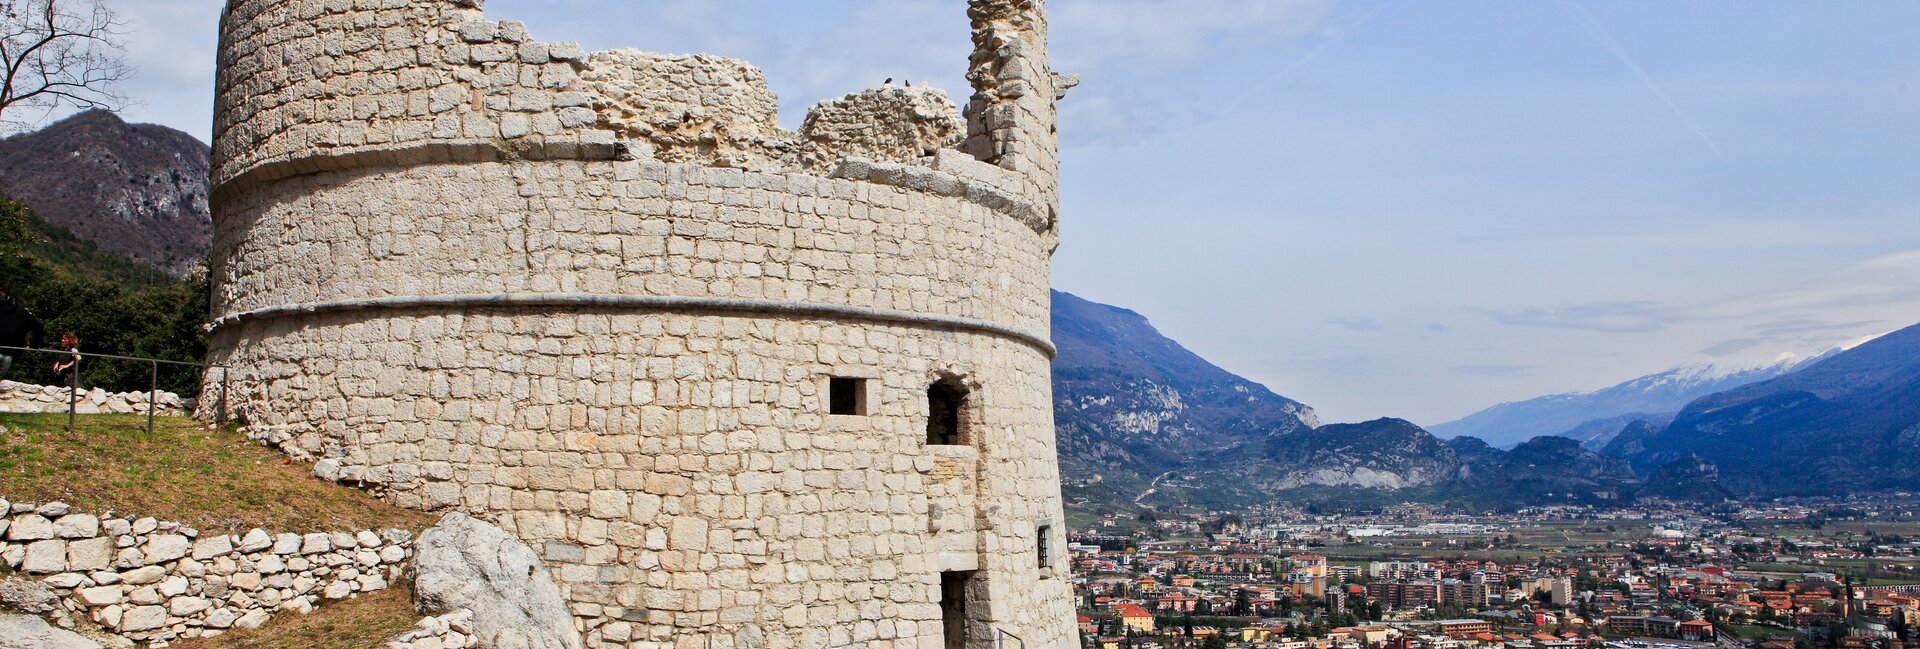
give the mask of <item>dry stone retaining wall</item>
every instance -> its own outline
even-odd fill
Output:
[[[36,385],[11,381],[0,381],[0,412],[19,413],[63,413],[68,411],[71,390],[65,387]],[[147,414],[149,397],[148,392],[109,393],[99,388],[82,391],[74,405],[76,412],[83,414]],[[154,413],[163,416],[177,416],[191,409],[176,393],[160,392],[157,396],[158,408]]]
[[[0,497],[0,560],[10,569],[51,588],[59,600],[52,617],[71,627],[71,616],[86,617],[121,637],[158,647],[176,639],[218,634],[230,629],[257,627],[280,612],[307,612],[323,601],[386,588],[399,577],[411,553],[412,535],[404,530],[272,534],[257,528],[241,534],[206,533],[175,523],[133,517],[75,512],[66,503],[11,503]]]

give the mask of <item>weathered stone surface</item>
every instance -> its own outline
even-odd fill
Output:
[[[142,548],[145,559],[149,564],[158,564],[180,559],[186,557],[191,547],[189,539],[185,535],[171,534],[157,534],[149,538]]]
[[[474,612],[475,632],[483,646],[523,646],[532,649],[581,649],[584,645],[573,624],[564,597],[533,550],[498,527],[457,512],[446,514],[436,526],[421,534],[414,550],[415,596],[423,611],[433,614],[446,613],[465,608]]]
[[[143,631],[161,628],[167,624],[167,611],[165,607],[154,605],[136,607],[129,609],[122,615],[118,629],[123,633]]]
[[[117,586],[97,586],[76,591],[77,598],[89,607],[101,607],[118,604],[123,600],[123,590]]]
[[[68,409],[68,389],[60,386],[37,385],[10,381],[0,381],[0,412],[25,413],[65,413]],[[84,414],[146,414],[148,393],[140,392],[109,394],[97,389],[82,392],[78,411]],[[183,414],[183,400],[176,394],[163,392],[156,415],[175,416]],[[60,516],[51,513],[50,517]]]
[[[274,542],[273,537],[263,530],[256,528],[247,532],[242,538],[238,548],[241,552],[251,553],[270,548]]]
[[[42,582],[18,577],[8,577],[0,580],[0,607],[36,614],[48,613],[54,610],[58,603],[58,594]]]
[[[65,541],[55,540],[43,540],[28,544],[26,556],[21,568],[26,572],[39,574],[63,572],[67,569],[67,550]]]
[[[0,613],[0,649],[101,649],[101,645],[75,633],[53,627],[38,616]]]
[[[68,539],[81,539],[92,538],[99,535],[100,523],[98,517],[88,514],[67,514],[54,521],[55,533],[59,538]]]
[[[201,538],[194,542],[192,549],[192,558],[197,561],[204,561],[227,555],[233,551],[231,540],[226,535],[212,535]]]
[[[53,523],[46,518],[37,514],[30,514],[13,518],[10,526],[7,531],[7,539],[14,541],[33,541],[54,538],[55,530]]]
[[[114,540],[106,537],[72,541],[67,544],[68,560],[68,569],[79,571],[100,571],[108,568],[114,555]]]
[[[167,573],[164,568],[157,566],[145,566],[133,570],[121,573],[121,577],[127,584],[136,585],[144,585],[156,583],[165,578]]]

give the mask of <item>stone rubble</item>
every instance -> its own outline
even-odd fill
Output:
[[[386,649],[460,649],[479,646],[473,634],[473,611],[466,609],[458,609],[443,615],[426,617],[418,622],[415,630],[396,636],[385,645]]]
[[[69,405],[69,388],[30,384],[11,381],[0,381],[0,412],[15,413],[44,413],[67,412]],[[147,414],[149,394],[145,392],[109,393],[100,388],[82,390],[74,409],[80,414]],[[159,392],[157,396],[158,407],[154,414],[164,416],[178,416],[191,409],[179,395],[169,392]]]
[[[221,634],[230,629],[259,627],[280,611],[308,612],[325,600],[341,599],[386,588],[401,576],[414,546],[412,534],[404,530],[272,534],[257,528],[241,534],[204,533],[182,524],[143,517],[77,512],[64,503],[30,504],[0,499],[0,565],[20,574],[0,582],[0,603],[28,612],[43,614],[60,627],[72,629],[81,616],[124,639],[160,648],[177,639]]]

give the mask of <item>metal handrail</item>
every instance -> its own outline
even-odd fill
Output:
[[[995,627],[996,634],[995,639],[995,643],[996,649],[1006,649],[1003,638],[1013,638],[1018,644],[1018,649],[1026,649],[1026,643],[1021,637],[999,627]]]
[[[60,355],[75,355],[113,360],[122,360],[184,366],[207,367],[205,363],[169,360],[115,355],[54,349],[43,349],[22,347],[0,346],[0,350],[35,352],[48,353]]]
[[[157,409],[158,366],[162,364],[178,366],[209,368],[205,363],[83,352],[71,350],[43,349],[0,345],[0,350],[8,351],[46,353],[55,355],[149,363],[151,368],[149,395],[147,406],[147,431],[150,436],[155,429],[155,413]],[[74,434],[77,421],[77,402],[79,390],[79,371],[77,367],[72,374],[72,384],[66,387],[69,392],[69,408],[68,435]],[[222,366],[222,393],[219,411],[221,423],[224,423],[225,403],[226,368]]]

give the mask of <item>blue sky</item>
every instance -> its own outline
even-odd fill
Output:
[[[1054,262],[1057,288],[1145,313],[1165,333],[1219,364],[1317,408],[1329,422],[1397,416],[1434,424],[1504,400],[1599,387],[1686,362],[1739,363],[1804,352],[1920,322],[1920,38],[1920,2],[1559,1],[1339,2],[1308,0],[1052,0],[1055,68],[1086,77],[1063,105],[1064,242]],[[524,20],[538,39],[673,52],[701,51],[745,58],[762,67],[782,99],[782,123],[795,126],[810,104],[895,77],[945,88],[963,102],[967,30],[963,0],[487,0],[490,18]],[[144,103],[129,114],[206,137],[218,1],[119,0],[135,28],[131,46],[143,74],[130,88]]]

